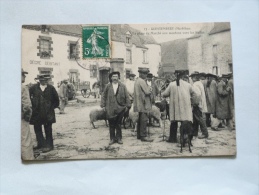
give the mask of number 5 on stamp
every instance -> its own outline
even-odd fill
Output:
[[[92,58],[110,58],[111,51],[110,50],[110,41],[109,26],[83,26],[82,29],[82,49],[83,59]]]

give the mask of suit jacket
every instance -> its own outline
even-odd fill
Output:
[[[101,98],[101,105],[102,109],[104,106],[106,109],[107,118],[111,118],[115,117],[123,111],[126,107],[130,108],[131,107],[131,103],[129,99],[129,97],[126,86],[122,83],[120,82],[119,81],[118,86],[116,93],[114,93],[114,89],[113,88],[112,83],[108,83],[105,87]]]
[[[218,97],[216,103],[216,117],[219,119],[228,119],[232,118],[231,105],[230,97],[231,93],[226,89],[227,87],[227,86],[225,82],[221,80],[218,84],[217,89]]]
[[[146,81],[141,78],[139,78],[135,81],[134,88],[134,112],[142,112],[146,113],[151,111],[151,93],[149,89],[149,87],[146,82]]]
[[[30,98],[29,94],[29,90],[27,86],[22,85],[21,103],[22,109],[21,107],[21,112],[22,116],[21,117],[22,119],[26,119],[27,123],[30,118],[32,113],[32,108],[30,107],[32,107]]]
[[[152,92],[151,93],[151,103],[154,104],[155,102],[156,96],[158,96],[159,92],[159,90],[157,84],[156,85],[155,81],[152,80],[151,83]]]
[[[60,98],[64,98],[68,97],[68,88],[66,84],[62,83],[59,89],[59,96]]]
[[[32,86],[29,91],[32,104],[32,115],[30,120],[30,124],[38,124],[55,123],[56,121],[54,109],[58,107],[59,105],[59,98],[56,89],[51,85],[47,84],[47,86],[44,91],[41,90],[40,85],[39,83]]]
[[[207,109],[207,113],[214,114],[215,116],[216,106],[216,101],[218,97],[216,96],[218,96],[217,91],[217,84],[215,80],[212,80],[210,84],[206,86],[205,91],[206,97]]]
[[[187,82],[180,79],[179,81],[180,85],[178,86],[177,87],[176,81],[170,83],[168,87],[166,89],[162,94],[163,97],[169,97],[170,99],[169,104],[170,120],[173,121],[182,121],[186,120],[189,121],[193,121],[192,104],[192,99],[197,105],[197,101],[201,100],[197,96],[196,92],[192,86],[188,83]]]

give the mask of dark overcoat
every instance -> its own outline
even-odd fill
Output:
[[[232,118],[232,115],[230,101],[230,93],[227,89],[227,86],[225,82],[221,80],[218,84],[217,89],[218,97],[216,103],[216,116],[217,118],[222,120],[224,119],[228,119]]]
[[[205,90],[207,106],[207,110],[208,112],[206,113],[214,114],[215,116],[216,107],[217,95],[218,97],[217,88],[217,84],[215,80],[212,80],[210,84],[206,86]]]
[[[151,81],[152,92],[151,95],[151,100],[152,104],[154,104],[156,99],[156,95],[157,97],[159,93],[159,89],[156,83],[154,82],[156,81]]]
[[[44,91],[41,90],[40,85],[39,83],[32,86],[29,91],[32,104],[32,115],[30,120],[30,124],[38,124],[55,123],[56,121],[54,109],[58,107],[59,105],[59,97],[57,92],[55,88],[51,85],[47,84],[47,86]]]
[[[139,77],[135,82],[134,87],[134,103],[133,101],[134,107],[134,112],[142,112],[146,113],[150,112],[152,107],[151,100],[151,94],[150,87],[148,86],[146,81]]]
[[[104,108],[105,106],[106,110],[107,118],[113,118],[115,117],[123,111],[126,107],[130,108],[131,107],[131,103],[129,97],[126,87],[123,83],[120,82],[119,81],[118,86],[116,93],[114,93],[114,89],[113,88],[112,83],[108,83],[105,87],[101,98],[101,107]]]

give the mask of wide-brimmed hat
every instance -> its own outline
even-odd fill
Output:
[[[134,77],[137,76],[133,73],[130,73],[129,76],[130,77]]]
[[[113,75],[117,74],[120,79],[120,72],[118,71],[114,71],[110,73],[109,75],[110,79]]]
[[[150,72],[148,68],[144,67],[139,67],[138,70],[139,74],[140,73],[148,74]]]
[[[190,75],[189,76],[189,77],[198,76],[201,74],[197,71],[195,71]]]
[[[205,72],[201,72],[200,74],[199,72],[199,76],[201,76],[206,77],[206,73]]]
[[[233,73],[231,72],[227,72],[229,73],[225,73],[229,76],[229,78],[233,76]]]
[[[28,74],[28,72],[24,71],[22,67],[21,72],[22,70],[22,74]]]
[[[38,76],[34,79],[37,80],[47,80],[51,78],[49,74],[39,74],[41,75],[36,75]]]
[[[217,78],[217,75],[211,73],[207,73],[206,76],[206,77],[210,77]]]
[[[64,79],[63,82],[68,83],[68,79]]]
[[[178,74],[176,75],[181,76],[188,75],[188,71],[186,70],[175,70],[175,74]]]
[[[220,77],[225,78],[229,78],[229,75],[227,74],[222,74],[222,76]]]

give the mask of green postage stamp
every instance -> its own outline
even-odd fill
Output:
[[[111,54],[110,47],[110,41],[109,26],[83,26],[82,31],[82,39],[83,59],[92,58],[110,58],[110,52]]]

